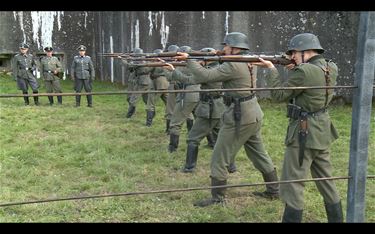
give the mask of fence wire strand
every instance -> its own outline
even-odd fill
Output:
[[[41,203],[47,203],[59,201],[68,201],[73,200],[92,199],[99,198],[116,197],[123,196],[142,195],[162,193],[183,192],[187,192],[199,190],[206,190],[216,188],[227,188],[250,187],[266,185],[277,184],[297,183],[308,182],[322,181],[329,180],[346,180],[352,178],[349,176],[338,176],[336,177],[329,177],[319,178],[305,179],[293,180],[279,181],[259,183],[234,184],[218,186],[193,187],[189,188],[166,189],[162,190],[154,190],[146,191],[130,192],[118,193],[104,194],[81,196],[74,196],[62,198],[56,198],[36,200],[16,202],[4,203],[0,204],[0,207],[7,207],[11,206],[32,204]],[[366,177],[374,180],[375,175],[370,175]]]

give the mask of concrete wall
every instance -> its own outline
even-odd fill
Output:
[[[119,60],[96,56],[101,52],[129,52],[135,47],[142,47],[146,53],[158,48],[164,49],[172,44],[183,45],[188,45],[197,50],[206,47],[223,48],[220,44],[227,32],[239,31],[248,35],[250,40],[250,50],[256,52],[267,52],[271,53],[284,52],[291,37],[301,32],[311,32],[318,36],[322,45],[326,50],[325,56],[336,62],[340,70],[339,74],[338,85],[353,85],[357,40],[357,33],[360,12],[303,12],[247,11],[242,12],[234,11],[206,12],[202,11],[186,12],[144,12],[140,11],[128,12],[106,12],[0,12],[0,29],[2,33],[0,44],[9,50],[18,50],[18,43],[24,39],[32,44],[32,50],[42,49],[44,45],[51,41],[53,47],[66,54],[69,66],[72,58],[76,53],[75,48],[80,44],[85,44],[88,48],[87,54],[92,56],[97,69],[98,78],[102,80],[111,80],[125,84],[127,75]],[[337,95],[351,101],[351,90],[336,90]],[[264,87],[263,75],[265,70],[259,68],[258,75],[258,87]],[[284,77],[286,73],[281,66],[281,71]],[[260,96],[269,96],[266,91]],[[43,25],[44,20],[50,23]],[[49,34],[53,35],[50,40]],[[51,22],[53,26],[51,31]]]

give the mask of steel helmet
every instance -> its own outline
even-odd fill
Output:
[[[207,47],[205,48],[203,48],[199,51],[204,52],[212,52],[217,51],[213,48]]]
[[[325,50],[322,48],[318,38],[316,35],[309,33],[303,33],[295,36],[291,39],[289,44],[288,46],[288,50],[285,54],[291,55],[293,50],[294,51],[295,51],[316,50],[319,54],[324,53]]]
[[[152,52],[157,54],[159,53],[162,53],[164,51],[161,49],[156,49]]]
[[[187,53],[192,51],[192,48],[189,46],[181,46],[178,50],[178,52],[183,52]]]
[[[223,45],[227,45],[232,47],[244,49],[249,50],[249,45],[247,36],[245,34],[238,32],[230,32],[232,33],[228,33],[224,38],[224,42],[222,42]]]
[[[169,52],[177,52],[179,48],[177,45],[170,45],[167,50]]]
[[[143,49],[136,47],[133,52],[133,53],[138,54],[143,53]]]

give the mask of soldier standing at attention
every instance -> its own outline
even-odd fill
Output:
[[[222,117],[223,124],[219,131],[218,136],[213,152],[211,160],[211,186],[217,186],[226,185],[228,176],[227,168],[242,146],[244,146],[246,154],[256,169],[261,172],[265,182],[271,182],[278,181],[275,167],[271,159],[264,148],[261,136],[261,128],[263,117],[263,113],[258,103],[256,96],[250,91],[227,91],[223,96],[226,107]],[[246,63],[236,62],[225,62],[214,68],[208,69],[201,66],[198,62],[188,59],[187,62],[187,67],[193,75],[193,79],[198,83],[211,82],[222,82],[224,89],[252,88],[250,69]],[[247,36],[242,33],[237,32],[233,32],[226,35],[223,42],[225,55],[245,55],[249,49],[248,40]],[[211,193],[212,197],[197,202],[193,205],[203,207],[210,205],[224,202],[225,188],[212,188]],[[278,198],[279,184],[269,184],[265,186],[267,191],[254,193],[255,195],[259,195],[271,199]],[[181,56],[176,58],[184,60],[190,55],[186,53],[180,53]]]
[[[286,150],[285,152],[281,180],[297,180],[307,178],[309,169],[313,178],[332,177],[332,166],[330,160],[330,155],[329,148],[332,142],[338,138],[338,134],[331,121],[327,109],[328,105],[332,99],[333,95],[332,89],[308,89],[304,90],[271,90],[272,99],[279,101],[289,101],[288,110],[289,124],[285,140]],[[287,53],[294,60],[296,64],[286,65],[289,70],[286,87],[295,87],[328,86],[335,85],[338,72],[336,64],[326,59],[321,55],[324,51],[318,39],[314,34],[308,33],[303,33],[295,36],[290,40]],[[301,183],[280,184],[280,196],[285,203],[285,207],[282,222],[301,222],[304,202],[303,193],[305,184]],[[323,198],[327,215],[328,222],[343,222],[343,215],[340,198],[334,181],[329,180],[325,181],[315,181],[316,185]],[[269,72],[266,77],[267,85],[280,88],[281,84],[278,71],[272,63],[261,59],[262,63],[255,63],[258,65],[269,68]]]
[[[60,79],[57,75],[62,72],[62,66],[58,58],[52,55],[53,51],[53,47],[45,47],[44,50],[46,52],[46,56],[42,57],[40,65],[41,72],[45,82],[45,85],[47,93],[62,93],[62,90],[60,84]],[[50,105],[53,105],[54,101],[53,96],[48,96],[49,101]],[[58,104],[62,104],[62,96],[57,96]]]
[[[20,53],[14,56],[12,64],[12,69],[13,77],[17,82],[18,89],[22,90],[23,94],[28,94],[28,86],[30,85],[34,94],[37,94],[38,92],[39,85],[34,74],[33,73],[36,69],[37,65],[32,55],[27,53],[29,49],[29,45],[25,43],[21,43],[19,47]],[[34,102],[38,107],[39,103],[38,96],[34,96]],[[29,97],[24,97],[25,106],[29,105]]]
[[[74,89],[77,93],[81,93],[83,86],[86,92],[92,92],[92,82],[95,78],[95,71],[93,63],[90,57],[85,55],[86,51],[86,46],[81,45],[76,49],[79,51],[79,55],[74,57],[71,67],[71,77],[74,81]],[[92,107],[92,95],[87,95],[87,99],[88,107]],[[81,95],[76,95],[76,107],[80,106]]]

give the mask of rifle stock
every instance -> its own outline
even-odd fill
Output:
[[[169,66],[165,64],[167,63],[165,62],[150,62],[148,63],[132,64],[133,65],[139,67],[158,67]],[[173,65],[174,66],[186,66],[186,63],[184,62],[168,62],[168,63]]]

